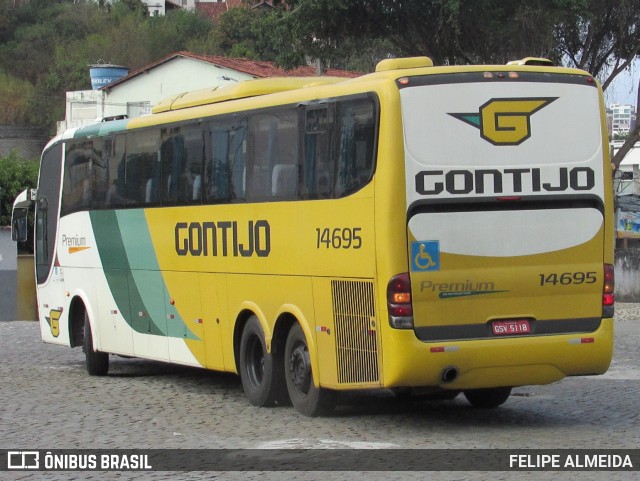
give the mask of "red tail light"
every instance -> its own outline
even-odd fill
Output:
[[[614,295],[615,281],[614,266],[609,264],[605,264],[604,267],[603,299],[602,301],[603,307],[603,317],[613,317],[613,312],[615,300]]]
[[[402,273],[391,278],[387,287],[387,304],[389,316],[389,322],[392,327],[400,329],[409,329],[413,328],[413,312],[411,298],[411,287],[410,278],[408,273]]]

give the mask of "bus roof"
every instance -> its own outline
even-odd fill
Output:
[[[227,101],[299,89],[313,86],[333,84],[344,81],[344,78],[323,76],[325,77],[281,77],[251,80],[241,82],[234,84],[182,93],[159,102],[152,110],[154,114]]]
[[[211,105],[281,93],[306,90],[315,87],[327,87],[333,85],[359,84],[363,88],[372,88],[371,82],[394,81],[404,76],[449,74],[463,72],[502,71],[524,71],[545,73],[549,72],[587,76],[591,75],[581,70],[554,66],[547,59],[527,58],[510,62],[505,65],[434,66],[430,58],[426,57],[390,58],[379,62],[374,72],[353,78],[347,78],[331,76],[277,77],[250,80],[178,94],[161,101],[152,110],[152,114],[133,119],[113,120],[101,122],[67,132],[62,136],[75,138],[107,135],[125,130],[159,124],[186,118],[191,116],[190,109]],[[327,90],[323,89],[323,93],[318,95],[326,95]],[[171,113],[179,115],[174,117]]]

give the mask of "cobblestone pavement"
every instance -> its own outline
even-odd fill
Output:
[[[402,402],[383,392],[355,396],[331,418],[306,418],[290,407],[255,408],[245,400],[239,377],[139,360],[113,357],[109,376],[100,379],[86,375],[82,350],[41,344],[37,323],[24,321],[0,322],[0,449],[55,449],[278,448],[488,448],[517,449],[540,448],[636,449],[640,447],[640,353],[640,304],[618,304],[616,314],[615,354],[611,368],[604,376],[569,378],[551,385],[516,388],[508,402],[498,410],[472,410],[462,396],[452,402],[420,401]],[[4,472],[4,479],[254,479],[267,480],[396,479],[548,479],[552,473],[495,472],[391,473],[300,472],[278,473],[199,472],[185,473],[138,472],[82,473]],[[556,479],[635,479],[634,473],[566,472],[552,474]]]

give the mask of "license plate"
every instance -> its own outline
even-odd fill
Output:
[[[520,320],[496,321],[492,322],[492,331],[494,335],[506,335],[529,334],[531,333],[531,329],[530,325],[529,320],[524,319]]]

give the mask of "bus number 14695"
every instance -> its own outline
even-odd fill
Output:
[[[589,272],[557,273],[543,274],[539,274],[539,286],[552,285],[558,285],[592,284],[596,282],[596,272],[591,271]]]
[[[360,227],[348,228],[338,228],[316,228],[316,248],[320,249],[321,247],[337,249],[360,249],[362,245],[362,239],[360,234],[362,229]]]

